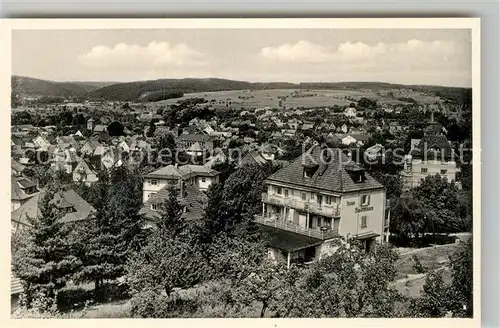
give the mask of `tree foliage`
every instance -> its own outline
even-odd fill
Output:
[[[54,298],[57,292],[66,285],[67,281],[71,279],[72,274],[78,270],[82,262],[72,254],[73,245],[68,237],[70,230],[70,226],[61,222],[64,214],[57,206],[57,196],[49,190],[42,198],[39,205],[39,215],[32,218],[28,216],[29,227],[24,239],[19,241],[13,253],[13,272],[23,281],[28,307],[35,294],[41,293],[50,298]]]

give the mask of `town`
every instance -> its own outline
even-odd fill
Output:
[[[226,90],[218,80],[216,90],[207,87],[205,91],[148,93],[148,98],[135,98],[133,86],[128,83],[97,87],[84,93],[41,94],[33,85],[59,87],[56,83],[16,76],[12,77],[11,180],[12,270],[11,296],[14,311],[32,311],[36,302],[49,303],[37,315],[51,317],[235,317],[410,317],[471,316],[472,306],[472,143],[472,89],[462,88],[396,85],[383,83],[326,83],[279,86],[266,85]]]

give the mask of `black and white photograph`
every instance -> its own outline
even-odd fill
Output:
[[[477,319],[480,314],[480,257],[479,84],[479,19],[427,19],[373,19],[369,20],[315,19],[135,20],[119,25],[119,20],[80,20],[73,26],[49,19],[47,24],[12,24],[10,35],[10,319],[151,318],[434,318]]]

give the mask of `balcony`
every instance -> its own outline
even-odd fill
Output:
[[[339,204],[330,204],[332,205],[324,204],[320,205],[314,201],[305,201],[297,199],[287,198],[277,195],[271,195],[263,192],[262,197],[262,202],[281,206],[290,207],[299,210],[320,215],[327,217],[340,217],[340,208]]]
[[[338,229],[333,230],[329,228],[324,230],[316,229],[312,229],[294,224],[295,223],[285,221],[285,220],[278,216],[270,217],[265,217],[258,215],[255,218],[256,223],[277,228],[280,229],[315,238],[325,240],[337,237],[339,236]]]

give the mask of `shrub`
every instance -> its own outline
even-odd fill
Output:
[[[427,272],[427,270],[421,263],[417,255],[413,253],[412,258],[414,262],[413,269],[419,274],[421,274]]]
[[[194,300],[180,298],[177,294],[173,294],[169,297],[168,297],[157,290],[147,289],[136,294],[131,301],[131,314],[133,317],[152,318],[169,318],[190,316],[196,312],[198,308],[198,303]]]

